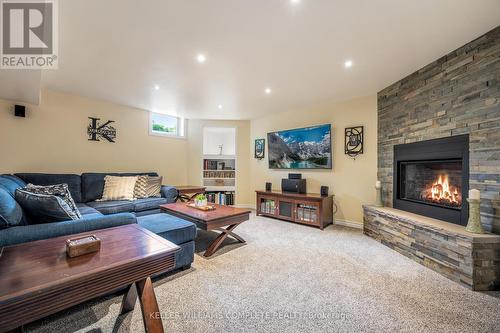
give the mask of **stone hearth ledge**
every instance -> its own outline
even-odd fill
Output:
[[[472,290],[499,290],[500,284],[500,235],[492,234],[476,234],[466,231],[465,227],[388,207],[379,207],[364,205],[364,233],[385,245],[454,281]]]

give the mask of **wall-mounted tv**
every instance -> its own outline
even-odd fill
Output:
[[[269,168],[274,169],[332,169],[331,128],[331,124],[316,126],[268,133],[268,146]]]

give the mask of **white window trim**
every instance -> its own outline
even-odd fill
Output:
[[[154,112],[149,112],[149,122],[148,127],[149,135],[152,136],[157,136],[169,138],[180,139],[186,139],[187,135],[187,119],[175,116],[171,116],[171,117],[175,117],[177,120],[177,133],[182,126],[184,134],[182,135],[165,133],[153,131],[152,126],[153,125],[152,116],[154,114],[158,114],[163,115],[165,114]],[[166,115],[169,116],[171,115]]]

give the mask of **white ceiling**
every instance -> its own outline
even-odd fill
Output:
[[[295,6],[289,0],[94,0],[59,1],[60,21],[59,70],[43,71],[41,86],[140,108],[181,115],[190,118],[249,119],[270,113],[302,108],[310,105],[372,94],[492,29],[500,24],[500,0],[302,0]],[[207,61],[202,66],[195,61],[198,52],[206,53]],[[354,67],[347,71],[343,65],[348,58],[354,61]],[[269,86],[274,92],[266,96],[264,89]],[[153,89],[158,83],[160,90]]]

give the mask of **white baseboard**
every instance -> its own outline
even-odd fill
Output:
[[[348,227],[362,230],[363,228],[363,224],[358,222],[351,221],[339,219],[335,219],[334,221],[334,225],[338,225]]]

